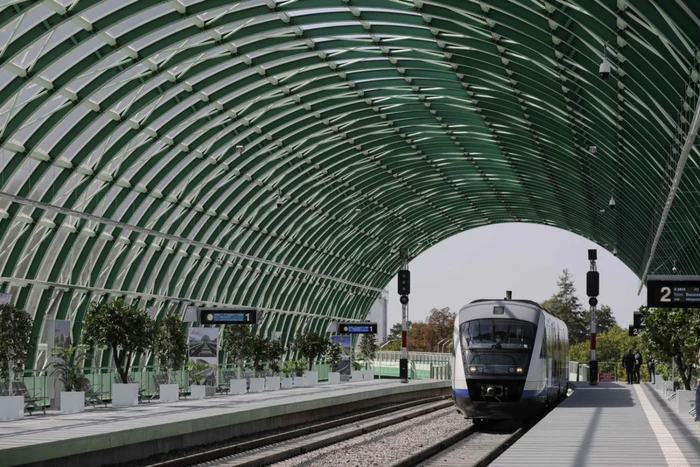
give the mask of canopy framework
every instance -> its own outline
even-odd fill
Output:
[[[176,304],[248,304],[270,310],[260,331],[293,334],[304,326],[323,331],[329,319],[361,319],[400,265],[396,249],[406,246],[416,255],[445,238],[468,229],[501,222],[532,222],[567,229],[618,253],[621,260],[642,277],[700,93],[700,6],[689,1],[578,0],[574,1],[356,0],[205,0],[47,0],[40,2],[13,0],[0,7],[0,259],[3,288],[36,317],[35,338],[39,344],[47,316],[73,319],[74,340],[91,299],[121,294],[163,311]],[[651,262],[649,273],[700,273],[700,249],[697,232],[699,153],[696,138]],[[605,43],[613,71],[608,82],[597,77]],[[36,352],[29,363],[40,365],[42,352]]]

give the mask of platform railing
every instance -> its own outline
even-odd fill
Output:
[[[17,380],[24,382],[29,392],[39,398],[45,398],[45,405],[50,404],[50,398],[56,398],[59,386],[55,381],[55,377],[50,377],[52,369],[45,370],[26,371],[24,377]],[[105,400],[109,400],[113,385],[118,374],[115,367],[84,367],[84,375],[94,390],[106,393]],[[155,383],[154,376],[166,372],[157,366],[137,366],[130,369],[129,374],[139,386],[144,397],[148,399],[157,394],[158,390]],[[190,391],[189,371],[184,369],[172,372],[174,381],[186,392]],[[313,370],[318,372],[319,381],[328,380],[329,364],[322,363],[313,365]],[[218,376],[218,381],[224,383],[223,371],[235,370],[235,365],[231,364],[217,366]],[[49,387],[54,380],[54,391]]]
[[[451,354],[447,353],[417,352],[409,352],[409,379],[439,379],[448,380],[452,378],[452,373]],[[401,356],[401,352],[395,351],[381,351],[376,354],[375,358],[372,362],[372,366],[375,376],[382,377],[398,378],[400,374],[399,364]]]

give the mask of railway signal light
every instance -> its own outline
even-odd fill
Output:
[[[398,295],[410,295],[410,271],[406,270],[400,270],[398,274]]]
[[[587,271],[587,290],[586,294],[590,297],[597,297],[599,294],[599,275],[598,271]]]

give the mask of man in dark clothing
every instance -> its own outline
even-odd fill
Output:
[[[653,385],[654,383],[655,385],[655,362],[653,359],[649,359],[648,362],[648,367],[650,375],[650,379]]]
[[[697,382],[698,384],[696,388],[696,398],[695,405],[696,411],[695,420],[696,422],[700,422],[700,377],[698,377]],[[699,367],[700,365],[700,348],[697,355],[698,363]]]
[[[634,368],[634,382],[636,382],[636,384],[640,384],[640,371],[642,363],[642,356],[638,348],[635,350],[634,361],[635,359]]]
[[[622,359],[622,364],[626,371],[627,377],[627,384],[633,384],[633,377],[634,367],[635,361],[634,356],[632,353],[632,349],[629,349],[624,355]]]

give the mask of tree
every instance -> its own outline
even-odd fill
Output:
[[[401,340],[402,330],[402,323],[395,323],[389,331],[387,339],[388,341]],[[411,330],[412,323],[411,321],[407,321],[407,330]]]
[[[161,367],[167,371],[169,381],[173,381],[172,372],[183,368],[187,357],[187,338],[184,331],[182,319],[175,313],[168,313],[162,320],[157,327],[155,334],[154,345],[154,351],[158,357]]]
[[[295,352],[297,352],[304,358],[308,360],[309,368],[310,372],[312,369],[314,360],[319,356],[325,354],[329,342],[323,337],[312,331],[310,331],[303,334],[298,335],[294,340],[292,345]]]
[[[569,332],[570,343],[573,344],[585,340],[589,334],[588,329],[589,329],[584,310],[576,295],[576,291],[573,280],[568,269],[564,269],[557,283],[559,291],[549,299],[542,303],[543,307],[560,317],[567,325]]]
[[[450,311],[449,307],[439,309],[433,308],[430,312],[427,321],[430,333],[429,340],[429,351],[439,351],[438,346],[444,347],[444,344],[453,340],[454,332],[454,322],[456,317],[456,313]]]
[[[428,324],[423,322],[413,323],[413,325],[410,332],[409,349],[413,351],[422,351],[427,352],[431,351],[431,333]]]
[[[605,373],[610,371],[602,365],[606,363],[617,363],[617,378],[623,381],[626,376],[625,370],[621,363],[622,357],[630,348],[635,349],[642,346],[639,337],[630,337],[627,330],[615,325],[607,330],[597,334],[596,357],[599,364],[599,372]],[[590,340],[586,340],[575,344],[570,347],[570,360],[586,364],[590,361]],[[646,367],[642,365],[642,378],[647,378]]]
[[[2,369],[8,380],[8,393],[12,395],[12,381],[15,374],[22,374],[23,368],[28,354],[32,347],[30,341],[33,321],[30,315],[24,310],[9,304],[0,305],[0,358],[2,361]]]
[[[104,303],[93,303],[85,319],[83,329],[83,340],[88,347],[101,346],[106,346],[111,349],[116,368],[123,384],[128,383],[128,375],[134,354],[143,352],[151,346],[154,339],[155,323],[144,309],[139,308],[134,304],[128,304],[120,298]]]
[[[697,358],[697,353],[700,346],[700,310],[684,308],[660,309],[652,309],[645,307],[640,307],[640,311],[644,320],[645,327],[640,333],[640,337],[648,353],[658,360],[675,363],[685,389],[690,391],[690,380]]]
[[[326,352],[326,358],[330,365],[332,371],[341,363],[342,359],[342,345],[338,342],[333,342],[328,345]]]
[[[237,368],[237,378],[240,378],[241,369],[243,366],[245,361],[248,357],[248,345],[249,331],[248,326],[242,325],[227,325],[224,330],[224,348],[228,359],[236,364]]]
[[[253,367],[256,377],[261,375],[264,370],[264,365],[269,355],[269,341],[263,337],[257,336],[249,336],[247,340],[247,346],[249,357],[253,362]]]
[[[601,333],[613,328],[618,325],[610,307],[606,305],[602,305],[601,307],[596,310],[596,332]],[[586,320],[590,323],[590,313],[589,310],[586,314]]]
[[[365,334],[362,338],[360,346],[360,351],[363,357],[365,364],[365,369],[368,369],[369,361],[375,359],[378,347],[375,336],[372,334]]]
[[[285,351],[285,349],[280,340],[269,340],[268,343],[266,353],[267,353],[266,358],[270,369],[274,374],[278,374],[280,371],[280,367],[279,362]]]
[[[84,349],[79,346],[73,346],[68,348],[58,347],[53,349],[52,354],[57,357],[56,361],[52,362],[51,365],[54,369],[50,376],[58,373],[58,379],[63,385],[65,391],[70,392],[74,391],[77,392],[83,391],[87,388],[89,381],[83,374],[83,363],[85,359],[85,353],[77,351]]]

